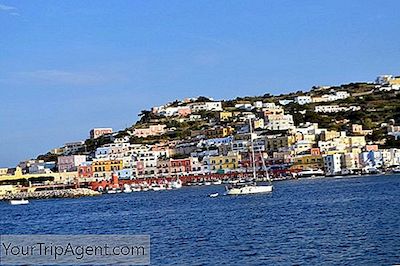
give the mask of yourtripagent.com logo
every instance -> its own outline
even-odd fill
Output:
[[[75,264],[84,265],[108,265],[112,264],[125,265],[143,265],[150,264],[150,237],[146,235],[1,235],[0,257],[2,265],[71,265]]]

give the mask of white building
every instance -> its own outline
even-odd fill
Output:
[[[334,113],[342,111],[344,109],[341,107],[338,106],[340,105],[318,105],[317,107],[316,105],[314,111],[318,113],[318,112],[325,113]]]
[[[396,166],[400,165],[400,149],[394,148],[390,148],[392,149],[383,149],[381,150],[383,162],[384,166],[388,167],[392,166]]]
[[[63,147],[63,154],[65,155],[69,155],[77,152],[83,148],[84,148],[84,141],[75,141],[77,142],[73,142],[65,143]]]
[[[335,93],[336,97],[337,100],[341,99],[345,99],[351,96],[350,95],[348,92],[344,91],[338,91]]]
[[[351,111],[356,111],[362,109],[358,106],[341,107],[338,105],[317,105],[319,106],[315,106],[315,112],[322,113],[333,113]]]
[[[266,129],[273,130],[286,130],[293,129],[294,127],[294,125],[293,116],[288,114],[286,115],[268,115],[267,118],[267,122],[265,126]]]
[[[263,106],[263,102],[261,101],[258,101],[254,102],[253,106],[256,108],[262,108]]]
[[[312,103],[312,98],[309,96],[298,96],[295,98],[295,102],[301,105]]]
[[[341,174],[341,155],[339,154],[332,154],[330,155],[326,155],[323,157],[324,161],[325,171],[327,175],[334,175]]]
[[[244,110],[248,110],[249,111],[253,109],[253,105],[249,103],[238,103],[240,104],[235,104],[235,108]]]
[[[201,103],[195,103],[189,104],[189,106],[192,112],[207,111],[222,111],[222,103],[220,102],[203,102]]]

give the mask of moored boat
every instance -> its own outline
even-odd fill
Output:
[[[13,205],[24,205],[29,204],[29,200],[21,199],[19,200],[10,200],[10,204]]]
[[[256,172],[255,155],[254,150],[254,146],[252,134],[252,123],[250,118],[249,121],[250,135],[251,151],[251,157],[253,173],[252,181],[250,182],[246,182],[245,180],[237,183],[231,186],[226,186],[226,194],[229,195],[243,195],[252,194],[265,193],[269,193],[273,191],[273,186],[269,177],[268,171],[266,169],[266,176],[270,184],[266,185],[258,185],[255,180],[258,180]],[[264,160],[262,158],[263,163],[264,167]]]
[[[182,181],[179,179],[176,180],[171,182],[171,186],[173,189],[177,189],[182,188]]]
[[[298,178],[316,177],[321,177],[325,176],[325,174],[323,170],[319,169],[316,170],[312,169],[306,169],[308,170],[304,170],[297,173]]]

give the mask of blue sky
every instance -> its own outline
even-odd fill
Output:
[[[14,166],[21,160],[30,158],[67,142],[86,138],[91,127],[106,126],[121,129],[134,123],[140,110],[175,99],[201,95],[211,96],[217,99],[305,90],[314,85],[330,85],[356,81],[370,81],[380,74],[400,74],[400,18],[398,14],[400,1],[340,1],[255,1],[147,1],[72,0],[64,1],[14,1],[0,0],[0,166]]]

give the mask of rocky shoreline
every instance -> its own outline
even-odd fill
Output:
[[[61,198],[74,198],[90,196],[94,196],[101,195],[101,193],[85,188],[78,188],[76,189],[72,189],[50,190],[43,191],[25,192],[21,192],[13,194],[9,194],[4,196],[0,196],[0,200],[4,200],[27,199],[38,199]]]

